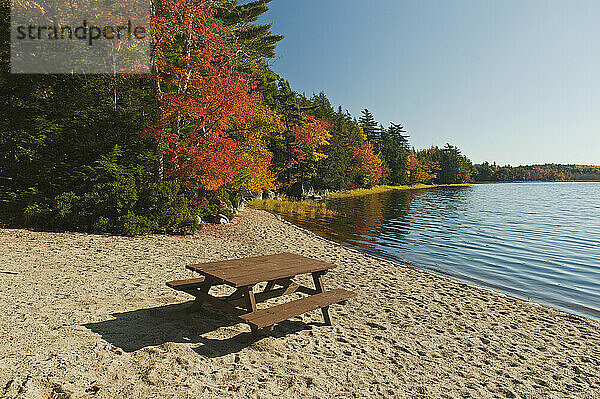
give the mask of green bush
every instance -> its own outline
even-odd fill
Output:
[[[63,230],[86,231],[90,232],[120,234],[129,236],[156,233],[190,233],[201,227],[196,220],[203,210],[189,205],[188,193],[177,182],[164,182],[139,185],[131,177],[116,181],[97,184],[92,191],[78,195],[72,191],[59,194],[47,206],[41,203],[30,204],[25,210],[24,214],[27,226]]]
[[[51,209],[50,213],[47,217],[47,222],[50,227],[59,229],[64,228],[68,229],[75,225],[82,223],[85,218],[81,211],[80,212],[82,198],[71,192],[65,192],[55,197]]]
[[[97,214],[104,214],[109,217],[115,219],[128,213],[134,208],[138,200],[138,188],[134,179],[128,178],[113,182],[101,184],[96,186],[96,190],[97,196],[91,195],[95,203]]]
[[[128,214],[123,216],[119,217],[118,222],[121,227],[120,232],[125,235],[130,236],[141,235],[146,234],[150,234],[159,230],[159,226],[153,221],[143,216],[136,215],[130,212]]]
[[[24,216],[26,224],[30,226],[45,226],[50,216],[51,211],[48,209],[41,206],[40,204],[34,203],[26,207],[24,211]]]
[[[184,233],[196,230],[199,226],[196,218],[200,213],[198,209],[190,206],[190,201],[184,192],[181,185],[175,182],[165,181],[167,182],[155,183],[144,186],[141,190],[139,200],[136,206],[137,213],[144,216],[155,223],[157,227],[157,232],[168,233]]]

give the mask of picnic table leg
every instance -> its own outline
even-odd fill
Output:
[[[246,307],[249,313],[250,312],[254,312],[257,310],[256,305],[256,301],[253,290],[253,286],[249,286],[244,288],[244,294],[246,302]],[[250,324],[252,334],[256,334],[258,330],[255,326],[251,325]]]
[[[197,290],[201,292],[207,294],[214,283],[213,279],[207,276],[205,280],[202,284]],[[190,311],[194,312],[200,310],[204,301],[200,296],[196,296],[196,298],[193,305],[190,307]]]
[[[264,292],[268,291],[273,289],[276,283],[276,280],[272,280],[274,281],[268,281],[266,286],[264,290]]]
[[[317,273],[319,272],[315,273],[312,273],[312,275],[315,286],[317,293],[321,293],[324,292],[324,287],[322,279],[323,273]],[[321,308],[325,324],[328,325],[332,325],[328,310],[329,310],[329,306],[326,306]]]

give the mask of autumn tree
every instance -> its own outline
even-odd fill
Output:
[[[331,137],[328,131],[328,123],[304,113],[302,123],[294,127],[292,131],[291,156],[286,168],[291,176],[293,176],[293,180],[304,181],[315,177],[318,162],[328,157],[324,152],[324,147],[328,145]]]
[[[408,173],[409,184],[413,185],[419,183],[428,184],[432,183],[436,176],[435,171],[433,171],[426,161],[424,162],[414,153],[410,153],[408,157]]]
[[[217,11],[212,7],[213,2],[205,0],[170,0],[155,4],[153,20],[152,76],[157,104],[157,114],[147,134],[156,139],[159,159],[165,154],[168,164],[167,175],[184,180],[192,187],[213,190],[233,182],[243,162],[237,151],[237,142],[228,135],[227,130],[233,125],[246,123],[251,115],[250,111],[259,101],[259,96],[252,92],[252,84],[244,75],[233,67],[239,46],[227,40],[228,30],[215,16]],[[157,175],[161,175],[159,162]]]
[[[235,139],[238,144],[237,151],[242,160],[236,179],[238,187],[253,190],[271,189],[275,188],[275,184],[276,176],[271,167],[273,155],[269,148],[270,141],[281,135],[284,130],[284,125],[281,116],[264,104],[260,104],[253,110],[250,118],[246,123],[231,130],[230,135]]]
[[[349,146],[352,158],[351,167],[351,172],[357,176],[356,182],[361,186],[370,187],[382,183],[384,173],[382,160],[380,158],[375,152],[373,145],[367,140],[365,135],[363,140],[353,145]]]
[[[356,124],[351,115],[342,111],[341,106],[336,113],[323,95],[316,95],[311,100],[313,107],[312,112],[326,119],[330,126],[329,131],[331,135],[330,142],[326,149],[327,158],[321,161],[315,182],[320,186],[333,189],[343,189],[366,186],[371,186],[382,182],[383,169],[381,160],[372,145],[368,140],[361,127]]]
[[[431,147],[431,148],[418,151],[409,156],[409,173],[410,183],[415,184],[419,183],[428,184],[434,183],[438,178],[441,168],[438,156],[439,149],[436,147]]]

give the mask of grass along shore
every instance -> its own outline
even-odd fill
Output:
[[[253,200],[249,202],[250,206],[257,209],[276,212],[276,213],[291,214],[306,216],[334,216],[339,215],[337,211],[328,208],[326,201],[320,200],[302,200],[292,199],[283,195],[281,199],[267,199],[263,200],[259,199]],[[427,185],[423,184],[412,185],[414,186],[403,185],[397,186],[381,185],[366,189],[357,189],[330,193],[325,199],[333,199],[355,197],[382,193],[394,190],[405,190],[428,189],[440,187],[461,187],[470,186],[470,184]]]
[[[261,200],[257,199],[249,202],[250,206],[257,209],[279,213],[300,215],[309,217],[312,216],[334,216],[338,214],[337,212],[327,207],[326,202],[313,200],[291,200],[286,197],[281,199],[271,199]]]
[[[394,190],[405,190],[428,189],[442,187],[466,187],[472,185],[469,183],[463,183],[459,184],[451,184],[429,185],[424,184],[408,185],[396,185],[398,186],[383,185],[375,186],[371,188],[367,189],[357,189],[345,191],[335,192],[328,195],[327,198],[331,199],[340,198],[352,197],[359,196],[381,193]]]

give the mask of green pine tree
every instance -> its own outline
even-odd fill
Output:
[[[368,109],[364,109],[361,113],[362,114],[358,121],[359,126],[361,126],[369,141],[374,144],[374,145],[378,143],[380,136],[381,132],[375,119],[372,113]]]
[[[231,28],[237,42],[243,45],[249,59],[274,58],[276,46],[284,37],[283,35],[277,35],[272,33],[272,24],[257,24],[258,18],[269,10],[269,4],[272,0],[259,0],[253,1],[243,4],[238,4],[238,0],[230,0],[225,2],[220,8],[217,17],[227,26]]]
[[[384,129],[381,135],[380,148],[382,158],[388,170],[387,180],[390,184],[397,185],[401,185],[408,184],[408,163],[409,147],[408,136],[404,135],[405,131],[403,125],[391,123],[389,129]]]

